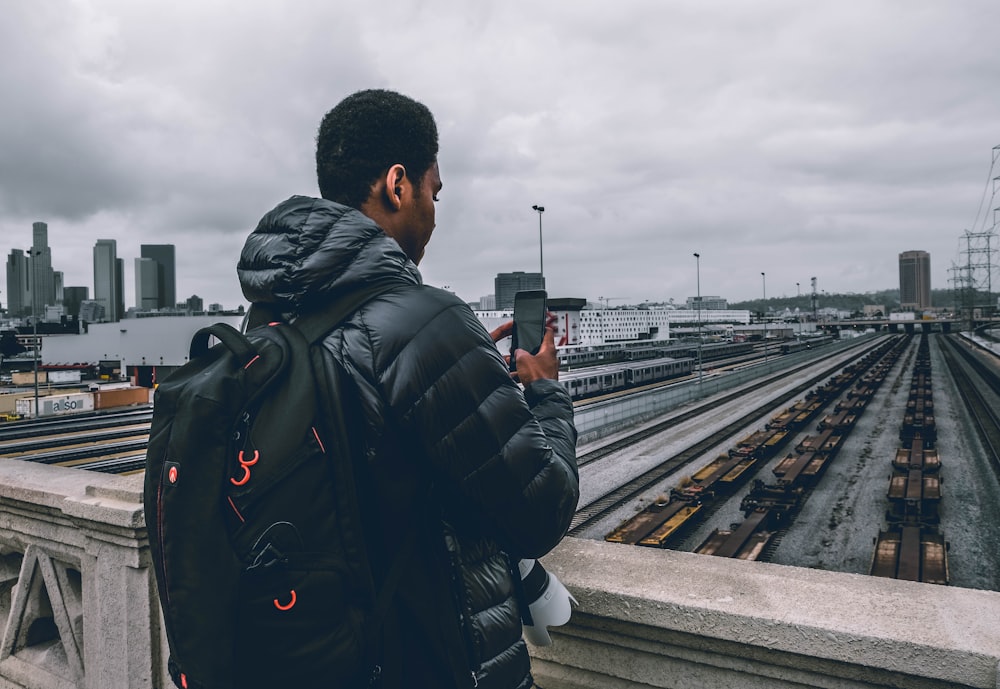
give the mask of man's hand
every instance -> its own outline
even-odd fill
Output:
[[[511,373],[511,377],[525,385],[538,378],[558,379],[558,361],[556,348],[554,342],[555,325],[557,318],[554,314],[548,312],[546,322],[546,329],[540,349],[536,355],[531,355],[528,351],[521,349],[515,350],[516,371]],[[490,332],[491,339],[496,342],[513,335],[514,328],[513,321],[507,321]],[[505,360],[509,364],[509,355],[503,355]]]
[[[535,380],[544,378],[558,381],[558,372],[559,364],[554,339],[555,327],[548,326],[543,337],[542,344],[537,354],[533,355],[522,349],[515,350],[516,370],[515,374],[520,383],[527,385]]]

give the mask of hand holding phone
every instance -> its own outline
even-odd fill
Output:
[[[516,292],[514,302],[513,329],[509,361],[510,371],[516,371],[516,357],[514,352],[518,349],[522,349],[533,355],[537,354],[541,346],[546,329],[547,317],[547,293],[543,290],[529,290]]]

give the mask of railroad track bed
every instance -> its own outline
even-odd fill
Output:
[[[681,474],[698,471],[757,425],[814,387],[822,387],[829,378],[890,339],[883,338],[868,347],[831,356],[794,375],[759,383],[720,399],[711,399],[699,407],[693,419],[677,424],[675,414],[644,429],[638,429],[613,447],[609,454],[596,449],[600,460],[587,464],[591,452],[580,452],[585,465],[581,471],[581,505],[569,533],[586,538],[600,538],[622,521],[669,492]]]
[[[791,521],[812,488],[835,461],[839,451],[904,345],[904,340],[895,338],[853,364],[802,399],[772,417],[763,430],[751,434],[729,449],[730,462],[742,456],[753,465],[737,474],[725,473],[729,464],[721,463],[718,470],[694,473],[687,484],[681,482],[671,493],[672,501],[698,503],[712,508],[712,519],[691,519],[693,523],[679,525],[675,534],[666,533],[666,539],[656,532],[638,541],[640,545],[667,547],[743,559],[765,559],[777,536]],[[605,538],[613,541],[630,532],[630,525],[626,523]],[[733,514],[733,505],[738,505],[739,517],[723,518]],[[635,542],[635,535],[629,535],[625,542]]]
[[[756,556],[774,563],[861,574],[870,574],[878,534],[902,523],[899,513],[888,522],[890,477],[898,471],[899,453],[904,447],[899,432],[906,427],[917,349],[917,341],[894,365],[839,449],[836,460],[828,465],[817,487],[804,491],[795,519],[774,529],[771,541],[756,544]],[[959,396],[958,387],[945,362],[945,354],[958,336],[932,335],[927,337],[934,379],[933,414],[936,420],[936,441],[933,448],[926,448],[922,457],[931,473],[936,462],[941,468],[941,497],[933,530],[928,530],[922,547],[942,551],[947,534],[947,578],[952,585],[1000,591],[1000,491],[988,453],[983,450],[976,429]],[[690,531],[675,548],[692,551],[705,544],[712,530],[736,530],[748,520],[740,505],[748,490],[743,488],[724,504],[712,506],[710,517]],[[758,472],[758,478],[774,483],[773,468],[785,458],[781,451]],[[995,396],[989,405],[1000,410],[1000,393],[987,391]],[[978,387],[991,387],[978,379]],[[809,433],[817,433],[816,420]],[[902,542],[902,531],[895,529]]]

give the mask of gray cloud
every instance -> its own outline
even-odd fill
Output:
[[[353,89],[392,87],[426,102],[439,118],[444,186],[436,233],[421,267],[429,284],[448,285],[469,300],[491,292],[496,272],[538,268],[538,217],[530,206],[542,203],[545,265],[551,294],[679,301],[694,292],[694,251],[701,253],[701,291],[737,300],[759,296],[764,270],[769,294],[793,294],[816,275],[823,290],[861,292],[895,286],[897,253],[916,248],[932,252],[934,287],[944,287],[964,229],[991,224],[991,148],[999,143],[1000,67],[990,29],[1000,21],[1000,7],[989,0],[956,3],[882,1],[820,5],[777,0],[750,3],[638,2],[462,3],[455,0],[403,0],[381,10],[315,0],[288,5],[184,0],[159,6],[116,0],[51,3],[14,0],[0,28],[0,86],[6,94],[0,138],[0,227],[11,248],[29,245],[31,221],[47,220],[57,269],[65,270],[67,284],[91,284],[89,253],[97,238],[116,238],[129,275],[140,243],[173,241],[178,247],[178,291],[233,306],[241,300],[233,269],[243,237],[269,207],[292,193],[315,193],[312,159],[315,129],[323,113]]]

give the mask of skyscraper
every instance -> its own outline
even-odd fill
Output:
[[[34,271],[29,284],[29,289],[38,293],[31,299],[41,313],[46,305],[52,305],[56,304],[55,285],[52,264],[51,249],[48,244],[47,229],[46,222],[34,222],[32,226],[33,243],[29,255],[29,270]]]
[[[29,270],[27,264],[27,257],[22,249],[12,249],[7,259],[6,268],[7,313],[13,317],[23,317],[30,312]]]
[[[65,310],[67,316],[80,316],[81,304],[89,299],[89,289],[85,286],[65,286],[63,292],[64,292],[63,303]]]
[[[922,310],[931,307],[931,294],[930,257],[927,252],[918,250],[899,253],[899,269],[900,305],[902,309]]]
[[[175,267],[175,246],[171,244],[161,245],[150,245],[142,244],[140,248],[140,257],[146,259],[151,259],[157,263],[157,285],[158,295],[156,308],[173,308],[177,305],[176,296]]]
[[[120,262],[117,256],[116,240],[110,239],[98,239],[93,250],[94,268],[94,300],[104,307],[105,320],[109,322],[115,322],[120,320],[122,313],[119,309],[122,299],[121,291],[122,279],[120,272]]]
[[[546,284],[541,273],[528,273],[521,271],[517,271],[510,273],[498,273],[495,279],[496,310],[508,310],[513,308],[514,302],[514,296],[518,291],[544,289]]]
[[[147,310],[153,310],[159,308],[159,265],[153,258],[137,257],[134,261],[135,283],[135,304],[138,309]]]

